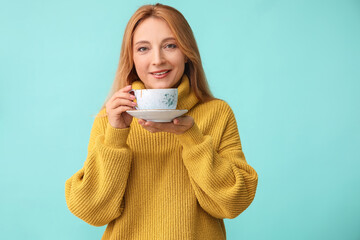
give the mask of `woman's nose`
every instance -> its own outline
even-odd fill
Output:
[[[160,65],[164,63],[165,61],[164,55],[163,54],[161,50],[162,49],[157,49],[153,51],[152,62],[153,65]]]

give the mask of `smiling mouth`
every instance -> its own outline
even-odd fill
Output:
[[[150,74],[157,76],[161,76],[170,72],[172,70],[164,70],[166,71],[153,72]]]

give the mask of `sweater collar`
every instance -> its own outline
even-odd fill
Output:
[[[189,110],[193,108],[199,101],[194,92],[191,88],[190,86],[190,82],[187,76],[187,75],[184,74],[178,87],[178,98],[177,109],[185,109]],[[132,89],[145,89],[145,87],[143,83],[139,80],[138,81],[134,81],[132,84]]]

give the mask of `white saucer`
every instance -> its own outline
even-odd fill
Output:
[[[155,122],[170,122],[175,118],[180,116],[188,112],[189,111],[185,109],[183,110],[171,110],[165,109],[167,110],[131,110],[125,111],[129,114],[134,117],[145,120]]]

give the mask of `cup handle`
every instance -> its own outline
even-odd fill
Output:
[[[127,93],[131,93],[129,94],[133,93],[135,97],[135,102],[136,100],[135,90],[133,89],[132,89]],[[138,110],[138,106],[136,104],[135,109]]]

